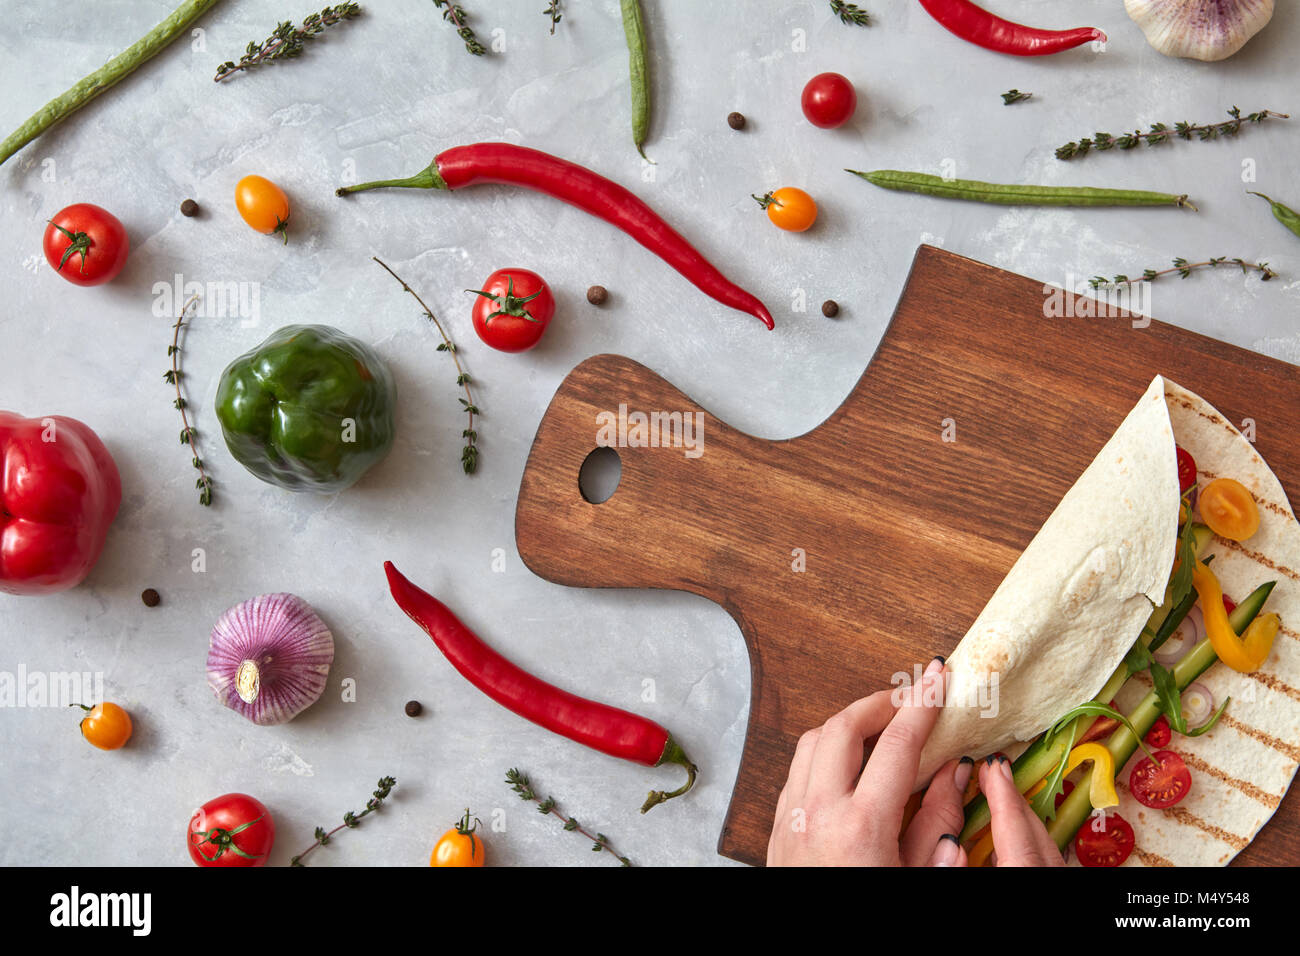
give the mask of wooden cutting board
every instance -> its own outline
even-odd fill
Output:
[[[1293,502],[1300,501],[1300,368],[1159,322],[1135,329],[1130,318],[1044,318],[1044,283],[922,245],[888,330],[853,392],[823,424],[803,435],[779,442],[755,438],[726,426],[646,367],[619,355],[596,355],[577,366],[561,385],[542,420],[522,480],[515,523],[519,554],[530,569],[550,581],[571,586],[680,589],[703,595],[727,609],[740,627],[751,658],[752,686],[747,737],[718,852],[745,863],[763,863],[777,799],[797,737],[849,703],[889,684],[891,675],[953,649],[1027,543],[1158,372],[1203,396],[1236,423],[1255,419],[1258,450],[1277,473]],[[620,447],[621,481],[608,501],[592,505],[579,493],[579,470],[597,444],[599,413],[627,411],[703,413],[702,454],[690,458],[678,447]],[[1238,860],[1258,864],[1300,864],[1300,799],[1293,788],[1269,824]],[[945,421],[955,424],[955,441],[944,441]]]

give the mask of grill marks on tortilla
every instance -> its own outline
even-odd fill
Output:
[[[1275,750],[1289,757],[1292,761],[1300,762],[1300,747],[1286,742],[1233,718],[1226,712],[1220,717],[1220,723],[1256,740]]]
[[[1270,794],[1248,781],[1232,777],[1194,754],[1184,751],[1177,751],[1186,764],[1194,770],[1211,776],[1232,788],[1255,800],[1271,810],[1275,810],[1282,800],[1281,796]]]
[[[1264,555],[1245,547],[1241,543],[1215,535],[1214,541],[1219,544],[1250,559],[1260,565],[1285,576],[1293,581],[1300,582],[1300,573],[1284,565],[1279,565]]]
[[[1143,850],[1140,846],[1134,848],[1133,852],[1145,866],[1152,867],[1174,867],[1175,864],[1163,857],[1157,854]]]
[[[1176,805],[1156,812],[1163,814],[1166,818],[1174,820],[1183,825],[1196,828],[1231,847],[1238,852],[1245,849],[1250,844],[1250,838],[1233,834],[1201,818],[1181,806]],[[1116,780],[1117,790],[1132,792],[1124,782]]]

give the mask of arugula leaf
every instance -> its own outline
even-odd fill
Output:
[[[1173,672],[1153,660],[1150,666],[1153,685],[1161,710],[1168,719],[1171,729],[1181,734],[1187,735],[1188,729],[1181,710],[1180,693]]]
[[[1197,558],[1197,551],[1193,532],[1194,524],[1190,516],[1190,501],[1184,496],[1183,503],[1187,505],[1189,517],[1184,523],[1179,535],[1176,550],[1178,565],[1172,576],[1170,586],[1171,592],[1170,603],[1176,607],[1193,591],[1193,573]]]
[[[1030,807],[1038,817],[1045,822],[1054,818],[1057,810],[1055,803],[1056,796],[1064,792],[1064,775],[1070,752],[1073,748],[1078,731],[1077,725],[1071,725],[1069,744],[1065,747],[1060,760],[1041,791],[1030,800]],[[1047,731],[1047,742],[1049,747],[1059,727],[1059,723]]]
[[[1187,732],[1186,736],[1196,737],[1212,729],[1226,709],[1232,698],[1228,697],[1213,715],[1209,719],[1206,723],[1197,728],[1191,730]]]
[[[1136,728],[1128,717],[1107,705],[1094,701],[1090,701],[1076,707],[1059,720],[1048,731],[1048,743],[1065,722],[1080,716],[1101,716],[1108,717],[1117,721],[1127,728],[1137,741],[1139,745],[1150,757],[1151,753],[1145,746],[1142,735],[1138,733]],[[1159,667],[1154,661],[1151,667]]]
[[[1138,673],[1146,669],[1153,660],[1149,646],[1142,641],[1140,636],[1126,656],[1125,661],[1129,676]],[[1156,642],[1153,636],[1152,645]],[[1144,628],[1143,634],[1148,633]]]

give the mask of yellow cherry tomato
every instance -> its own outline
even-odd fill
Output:
[[[783,230],[801,232],[810,228],[817,219],[817,204],[809,194],[800,189],[792,187],[783,187],[759,197],[753,196],[766,211],[771,222]]]
[[[290,215],[290,207],[288,197],[276,184],[261,176],[248,174],[236,184],[235,199],[237,208],[246,223],[255,230],[265,234],[280,233],[287,244],[287,225]]]
[[[1205,524],[1217,535],[1230,540],[1245,541],[1255,534],[1259,527],[1260,520],[1258,508],[1249,490],[1236,480],[1229,478],[1218,478],[1207,484],[1198,495],[1198,507]]]
[[[481,867],[485,865],[485,845],[475,832],[478,824],[477,819],[472,822],[469,809],[455,826],[444,833],[433,849],[430,859],[430,867]]]
[[[133,728],[129,714],[115,703],[104,702],[92,708],[81,705],[87,712],[80,725],[84,738],[94,746],[102,750],[116,750],[125,745],[131,736]]]

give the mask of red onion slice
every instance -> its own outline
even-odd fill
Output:
[[[1193,606],[1177,629],[1153,654],[1154,660],[1166,667],[1172,666],[1206,636],[1200,607]]]
[[[1190,730],[1198,727],[1206,721],[1213,714],[1215,705],[1214,698],[1212,694],[1206,686],[1198,682],[1193,682],[1181,693],[1181,706],[1182,712]]]

